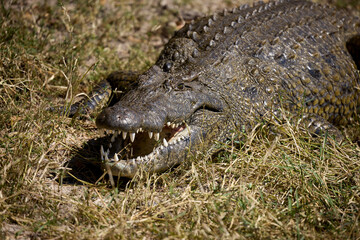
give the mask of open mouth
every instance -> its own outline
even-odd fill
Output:
[[[104,130],[107,134],[111,135],[110,142],[106,150],[102,144],[101,147],[101,160],[108,163],[114,162],[118,162],[122,160],[128,161],[130,162],[145,163],[154,158],[166,149],[178,144],[182,141],[189,141],[190,137],[190,127],[184,123],[175,123],[167,122],[164,126],[161,132],[157,132],[145,131],[141,128],[134,132],[126,132],[119,130]]]

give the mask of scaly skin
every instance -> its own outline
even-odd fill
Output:
[[[154,66],[144,73],[138,76],[136,86],[130,88],[115,105],[104,109],[96,121],[98,127],[115,131],[108,151],[102,149],[102,156],[109,173],[119,176],[132,178],[140,167],[149,172],[160,172],[180,163],[200,149],[211,151],[215,141],[223,141],[231,137],[233,130],[244,130],[248,132],[258,121],[276,116],[281,118],[279,109],[284,108],[296,115],[303,114],[300,119],[311,132],[318,133],[329,131],[337,139],[341,139],[341,133],[334,126],[349,123],[360,104],[358,63],[360,48],[360,20],[345,11],[304,1],[279,1],[250,7],[244,6],[208,17],[202,18],[185,26],[167,43]],[[121,132],[127,134],[125,141],[121,136],[117,136]],[[155,142],[156,133],[159,133],[160,143]],[[154,135],[150,140],[146,132]]]

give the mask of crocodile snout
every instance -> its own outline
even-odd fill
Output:
[[[119,108],[109,107],[105,109],[99,114],[99,115],[96,120],[96,124],[98,128],[103,128],[110,129],[114,130],[119,129],[123,131],[130,131],[139,127],[141,118],[138,115],[138,114],[129,108],[125,107]]]

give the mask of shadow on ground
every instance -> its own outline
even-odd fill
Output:
[[[108,175],[104,172],[102,164],[100,160],[100,146],[105,145],[108,141],[107,137],[98,138],[92,139],[86,142],[82,148],[75,149],[73,153],[73,157],[62,166],[67,169],[63,175],[64,176],[58,179],[64,184],[105,184],[111,186],[108,180]],[[116,186],[121,189],[124,189],[129,181],[129,179],[125,178],[116,179],[115,177]]]

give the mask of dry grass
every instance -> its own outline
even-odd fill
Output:
[[[108,73],[118,69],[144,70],[154,62],[161,48],[175,30],[183,25],[183,21],[201,14],[236,5],[238,1],[174,1],[121,1],[103,0],[90,2],[60,3],[54,1],[0,1],[0,134],[0,238],[7,239],[159,239],[163,238],[216,239],[272,238],[277,239],[360,239],[360,146],[347,140],[342,146],[326,144],[325,139],[309,137],[306,133],[286,124],[276,127],[278,134],[272,134],[266,126],[258,126],[243,142],[239,136],[227,143],[218,143],[224,150],[213,156],[205,156],[190,160],[174,170],[159,175],[145,176],[140,175],[131,181],[121,181],[119,188],[112,189],[102,174],[91,162],[98,153],[91,147],[97,143],[90,140],[97,136],[94,120],[68,119],[47,111],[47,107],[73,101],[77,93],[90,91],[92,86]],[[345,133],[360,132],[359,125],[344,129]],[[72,176],[65,174],[71,166]]]

